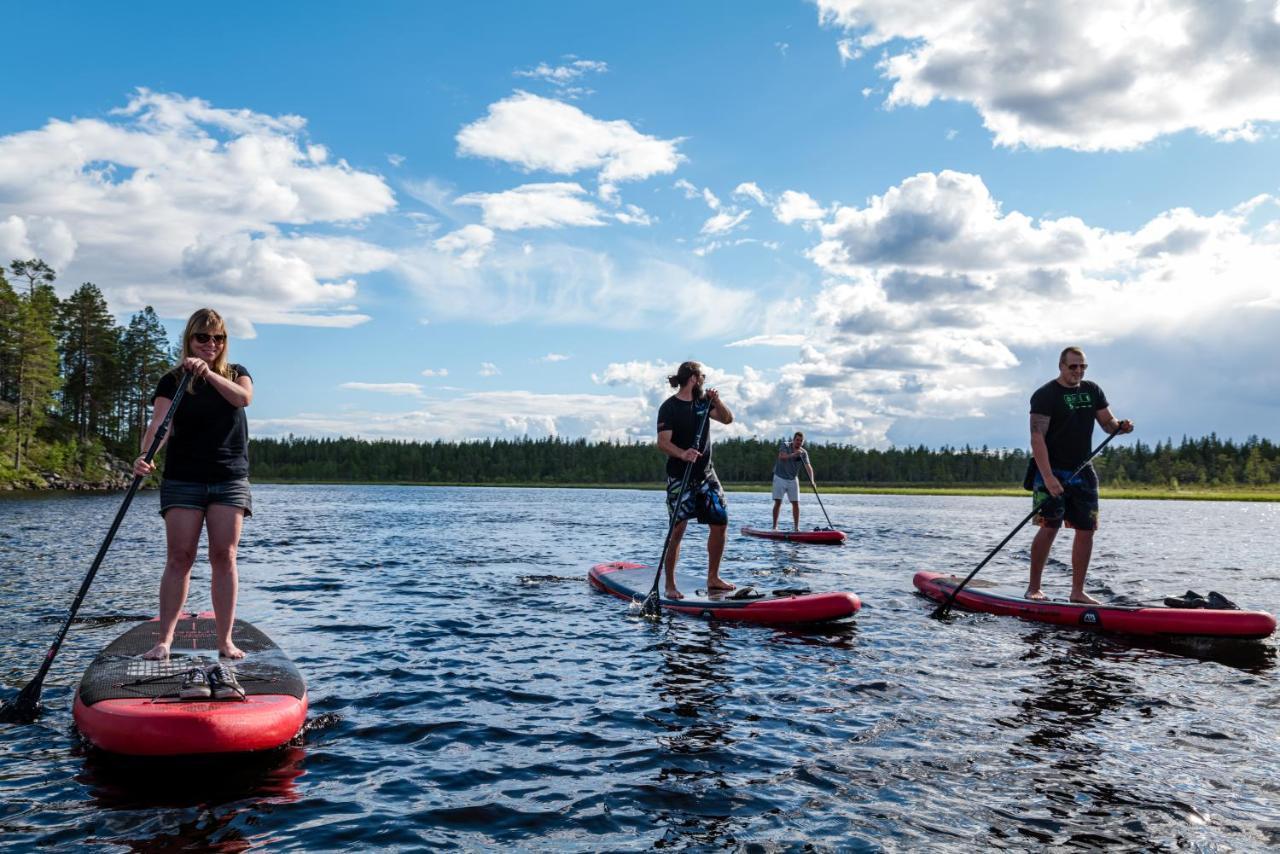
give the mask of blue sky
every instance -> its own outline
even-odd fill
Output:
[[[1256,3],[1046,3],[799,1],[772,3],[522,4],[264,4],[198,9],[143,2],[123,9],[48,2],[10,10],[10,32],[42,33],[41,53],[8,63],[0,87],[0,258],[43,256],[59,270],[64,294],[86,279],[99,285],[120,317],[152,303],[175,333],[191,309],[210,304],[230,319],[233,357],[250,367],[259,390],[249,416],[255,433],[461,439],[526,434],[649,439],[665,376],[683,358],[701,359],[739,417],[729,434],[776,436],[800,427],[817,438],[869,444],[1024,446],[1029,392],[1053,376],[1060,347],[1080,343],[1119,416],[1134,418],[1145,440],[1205,434],[1277,436],[1280,228],[1277,223],[1280,30],[1275,11]]]

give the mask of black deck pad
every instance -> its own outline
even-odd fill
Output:
[[[206,668],[219,662],[214,619],[184,615],[178,623],[169,659],[160,661],[145,660],[140,657],[158,643],[160,632],[159,621],[150,621],[134,626],[106,647],[94,660],[86,671],[79,688],[80,699],[88,707],[103,700],[145,698],[176,701],[183,675],[193,667]],[[301,674],[280,648],[261,631],[243,620],[236,620],[233,627],[233,641],[247,656],[240,660],[222,659],[223,663],[233,669],[246,695],[283,694],[301,698],[305,695],[305,683]]]

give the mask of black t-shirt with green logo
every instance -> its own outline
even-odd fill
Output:
[[[1102,389],[1096,384],[1086,380],[1074,388],[1065,387],[1055,379],[1038,388],[1030,399],[1030,414],[1050,416],[1050,421],[1046,441],[1051,469],[1073,471],[1089,457],[1097,411],[1107,408],[1109,404]]]

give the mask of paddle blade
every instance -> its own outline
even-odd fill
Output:
[[[41,686],[38,682],[33,680],[19,694],[12,702],[0,701],[0,723],[27,724],[34,722],[41,712],[41,705],[40,700]]]
[[[657,618],[660,614],[660,602],[657,594],[651,592],[645,599],[642,605],[641,612],[642,616],[649,618]]]

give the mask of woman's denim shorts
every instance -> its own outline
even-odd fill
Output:
[[[246,517],[252,516],[252,500],[249,480],[245,478],[213,483],[204,483],[173,480],[167,478],[162,480],[160,490],[160,514],[163,516],[167,510],[174,508],[186,508],[204,511],[211,504],[227,505],[242,508]]]

